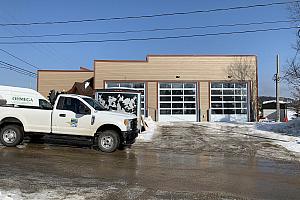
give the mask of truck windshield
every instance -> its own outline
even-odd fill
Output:
[[[97,101],[91,98],[83,98],[84,102],[85,101],[96,110],[101,111],[103,111],[108,110],[103,106]]]

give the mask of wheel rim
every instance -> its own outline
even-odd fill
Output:
[[[112,148],[112,147],[114,143],[114,141],[112,137],[110,136],[104,136],[102,137],[101,138],[101,146],[106,149],[108,149]]]
[[[3,135],[3,139],[5,142],[10,144],[15,142],[17,134],[15,130],[11,129],[7,129],[9,130],[5,130]]]

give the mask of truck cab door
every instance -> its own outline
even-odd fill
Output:
[[[92,119],[91,110],[83,101],[75,97],[59,97],[56,107],[53,111],[52,116],[52,133],[58,134],[79,135],[86,136],[90,136],[94,134],[91,131],[91,123]]]

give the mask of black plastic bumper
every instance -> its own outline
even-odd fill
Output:
[[[122,132],[122,136],[123,136],[122,140],[122,144],[125,145],[129,145],[134,143],[136,138],[138,135],[140,131],[141,130],[136,129],[138,130],[124,131]]]

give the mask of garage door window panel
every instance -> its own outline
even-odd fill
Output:
[[[183,103],[173,103],[172,106],[172,108],[183,108]]]
[[[160,95],[171,95],[171,90],[160,90]]]
[[[173,109],[172,112],[173,115],[182,115],[183,113],[183,109]]]
[[[160,103],[160,107],[163,108],[171,108],[171,103]]]
[[[161,109],[160,112],[161,115],[170,115],[171,113],[171,109]]]
[[[184,108],[195,108],[195,103],[185,103],[184,106]]]
[[[185,102],[195,102],[196,100],[195,96],[185,96],[184,99]]]
[[[161,96],[160,99],[160,101],[170,101],[171,103],[171,96]]]
[[[224,90],[223,93],[223,95],[234,95],[234,90]]]
[[[223,100],[224,102],[229,101],[234,101],[234,96],[223,96]]]
[[[214,89],[212,91],[211,89],[211,94],[214,95],[222,95],[222,90],[217,89],[219,90]]]
[[[184,88],[195,88],[195,84],[193,83],[185,83],[184,86]]]
[[[195,90],[184,90],[184,95],[195,95]]]
[[[183,90],[172,90],[172,95],[183,95]]]
[[[182,102],[183,100],[183,96],[173,96],[172,99],[172,101],[178,101]]]
[[[196,114],[196,110],[194,109],[185,109],[184,112],[184,114],[190,115],[191,114]]]
[[[160,88],[171,88],[171,84],[169,83],[160,83]]]
[[[172,86],[172,88],[183,88],[183,84],[181,83],[173,83]]]

